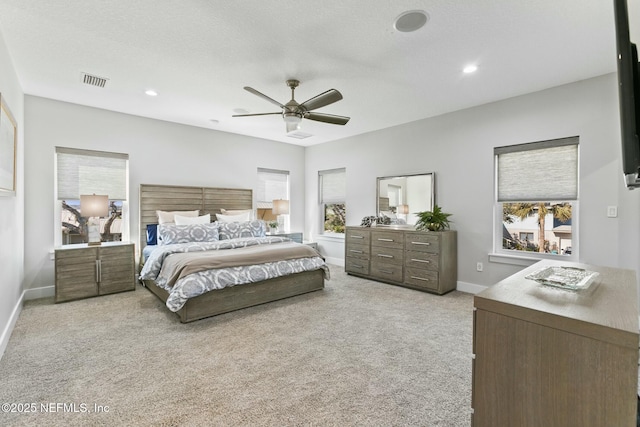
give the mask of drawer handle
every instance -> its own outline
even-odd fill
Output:
[[[361,254],[364,252],[361,250],[355,250],[351,249],[350,252]]]
[[[378,257],[387,258],[394,258],[394,256],[385,254],[377,254]]]
[[[380,241],[389,242],[394,242],[394,240],[393,239],[385,238],[379,238],[376,240]]]
[[[426,242],[420,242],[412,241],[411,243],[415,245],[423,245],[428,246],[432,243]]]
[[[378,270],[382,273],[388,274],[392,274],[395,272],[388,270]]]
[[[365,236],[354,235],[350,236],[350,237],[358,239],[363,239],[364,237]]]
[[[430,281],[430,279],[414,276],[411,276],[412,279],[424,281]]]
[[[411,259],[411,261],[423,263],[430,263],[430,261],[428,260],[415,259]]]

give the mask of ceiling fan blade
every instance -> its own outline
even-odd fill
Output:
[[[245,85],[244,89],[251,93],[260,97],[284,109],[286,107],[277,101],[250,87],[246,86]]]
[[[307,112],[315,109],[320,108],[338,101],[344,98],[339,91],[335,89],[331,89],[314,97],[300,104],[300,107],[304,108]]]
[[[273,112],[271,113],[260,113],[246,114],[232,115],[232,117],[241,117],[254,116],[273,115],[280,115],[283,113],[281,112]]]
[[[333,124],[341,125],[345,125],[350,119],[349,117],[327,114],[321,113],[308,112],[304,114],[304,118],[307,119],[326,123]]]

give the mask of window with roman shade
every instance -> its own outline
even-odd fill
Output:
[[[56,206],[56,215],[61,227],[56,231],[55,244],[60,245],[86,242],[86,219],[80,208],[80,196],[89,195],[97,195],[108,196],[109,206],[108,215],[99,219],[101,239],[107,241],[128,239],[129,234],[128,219],[128,154],[60,147],[56,147],[55,154],[56,178],[56,198],[59,202]]]
[[[346,220],[346,169],[342,168],[322,171],[319,171],[319,202],[321,206],[323,226],[324,233],[344,233],[344,229]]]
[[[287,171],[277,170],[258,168],[258,185],[256,194],[258,206],[259,209],[271,209],[273,206],[273,200],[289,200],[289,172]]]
[[[521,255],[541,257],[561,255],[576,259],[577,247],[577,216],[579,161],[579,137],[565,138],[494,148],[495,168],[496,225],[495,232],[496,252],[517,252]],[[524,241],[521,236],[527,237]]]

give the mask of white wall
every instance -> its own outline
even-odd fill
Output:
[[[23,253],[24,241],[23,237],[24,225],[24,170],[23,166],[24,150],[24,123],[23,106],[24,96],[10,56],[1,33],[0,34],[0,95],[8,106],[17,122],[18,130],[17,161],[16,171],[17,175],[17,190],[15,196],[7,197],[0,197],[0,342],[0,358],[3,353],[9,338],[13,326],[22,307]]]
[[[359,225],[362,217],[376,214],[376,176],[436,172],[436,203],[452,215],[452,228],[458,231],[458,282],[488,286],[517,271],[520,267],[488,261],[488,255],[493,250],[493,147],[579,135],[580,139],[580,197],[579,212],[580,262],[640,270],[640,190],[630,191],[624,188],[622,179],[619,119],[616,74],[610,74],[588,80],[415,122],[400,126],[307,148],[306,155],[307,199],[306,220],[307,232],[317,236],[320,226],[317,197],[317,174],[319,170],[345,167],[347,178],[347,225]],[[344,257],[344,245],[333,244],[327,257],[339,259]],[[606,218],[607,206],[618,205],[619,218]],[[477,261],[486,264],[483,272],[476,272]]]
[[[53,264],[49,255],[54,245],[54,160],[55,146],[129,153],[131,239],[137,242],[139,210],[139,184],[166,184],[239,188],[253,188],[255,193],[258,167],[290,171],[291,205],[291,230],[304,230],[304,147],[144,118],[32,96],[25,96],[25,115],[27,123],[25,159],[26,181],[25,220],[28,225],[25,231],[25,287],[32,289],[54,285]]]

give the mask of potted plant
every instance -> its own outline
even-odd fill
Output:
[[[418,230],[441,231],[449,228],[450,224],[448,217],[452,215],[452,214],[442,212],[441,208],[435,203],[432,211],[427,211],[417,212],[418,219],[414,227]]]
[[[268,225],[270,229],[270,233],[274,234],[277,233],[278,229],[278,222],[274,220],[275,221],[270,221],[269,220]]]

